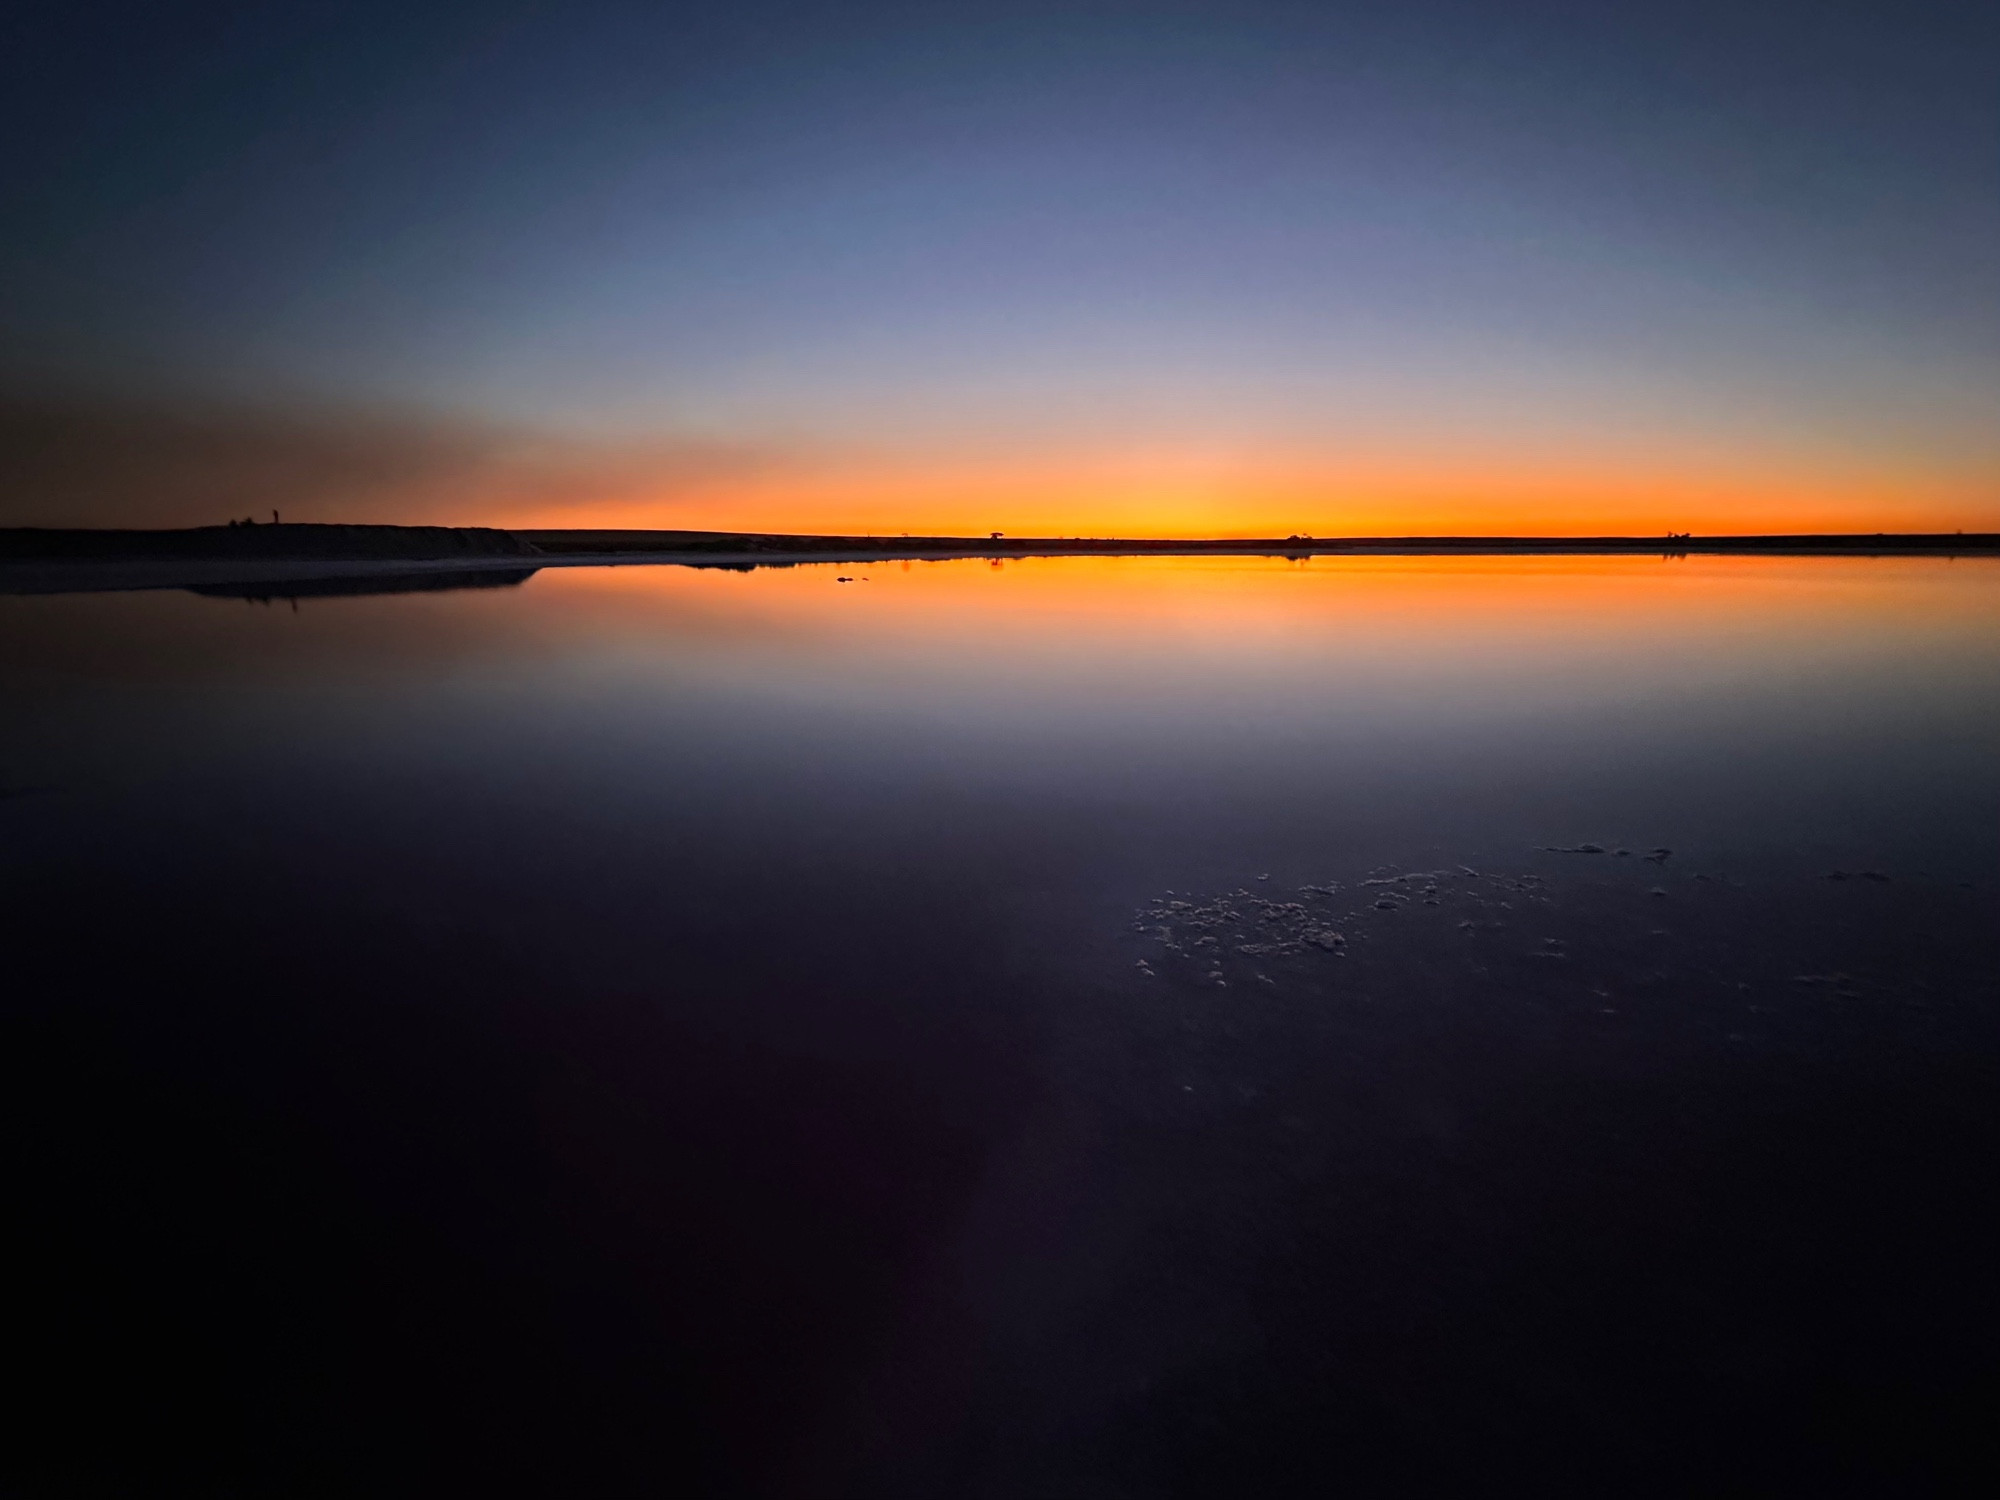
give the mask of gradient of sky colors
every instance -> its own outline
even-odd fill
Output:
[[[2000,15],[1991,4],[894,4],[752,4],[34,6],[11,10],[0,35],[0,193],[0,519],[38,523],[191,523],[282,505],[297,518],[879,531],[1267,533],[2000,528]]]

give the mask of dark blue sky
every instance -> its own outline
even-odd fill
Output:
[[[1985,5],[1073,5],[279,5],[14,8],[5,31],[1,376],[25,397],[385,413],[600,443],[746,451],[788,473],[830,463],[928,473],[1117,472],[1127,486],[1196,477],[1212,499],[1313,482],[1436,495],[1483,472],[1624,475],[1634,493],[1742,474],[1743,494],[1803,491],[1842,473],[1867,475],[1885,505],[1992,504],[2000,463],[2000,7]]]

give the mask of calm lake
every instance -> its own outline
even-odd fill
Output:
[[[495,587],[271,601],[169,591],[0,597],[0,875],[16,1438],[5,1478],[25,1492],[416,1493],[1134,1496],[1533,1484],[1602,1493],[1785,1492],[1960,1479],[1990,1432],[2000,1352],[2000,562],[1960,558],[1061,558],[765,568],[553,568]],[[102,1427],[99,1449],[54,1442],[83,1412]]]

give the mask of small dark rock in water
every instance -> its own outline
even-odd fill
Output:
[[[844,584],[854,581],[852,577],[848,576],[836,576],[835,582]]]
[[[1545,852],[1569,853],[1598,855],[1606,852],[1603,846],[1592,843],[1581,843],[1574,846],[1542,846]]]
[[[1673,851],[1669,848],[1663,847],[1654,847],[1644,857],[1647,861],[1662,864],[1669,858]]]
[[[1860,873],[1861,878],[1878,883],[1889,883],[1890,877],[1884,873],[1871,870],[1865,870]]]
[[[1835,881],[1844,881],[1851,878],[1847,872],[1838,869],[1829,872],[1825,878]]]
[[[1670,893],[1663,887],[1655,886],[1650,889],[1649,894],[1654,897],[1665,897]]]
[[[1398,903],[1391,899],[1384,898],[1377,900],[1374,904],[1375,909],[1382,910],[1393,910],[1397,909]]]

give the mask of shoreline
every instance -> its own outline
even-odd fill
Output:
[[[1968,554],[2000,553],[2000,533],[1856,533],[1717,536],[1522,536],[1518,535],[1211,538],[865,536],[686,531],[522,530],[511,533],[547,557],[719,557],[861,561],[876,559],[946,560],[965,557],[1215,555],[1310,557],[1348,555],[1675,555],[1693,553],[1770,553],[1779,555]]]
[[[671,565],[739,569],[800,565],[1079,556],[1220,556],[1307,558],[1354,556],[1549,556],[2000,557],[2000,533],[1854,533],[1726,536],[1462,536],[1227,538],[870,537],[734,532],[574,530],[318,525],[293,523],[169,530],[0,529],[0,595],[185,588],[285,592],[360,593],[373,578],[387,591],[476,586],[475,575],[505,572],[517,583],[544,567]]]

